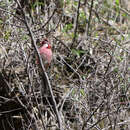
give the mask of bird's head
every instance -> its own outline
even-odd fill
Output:
[[[47,40],[49,39],[43,39],[40,43],[41,46],[47,48],[47,49],[51,49],[51,45],[49,41]]]

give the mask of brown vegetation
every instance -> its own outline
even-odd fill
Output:
[[[130,15],[129,4],[128,0],[115,0],[111,1],[103,0],[96,1],[92,0],[27,0],[1,0],[0,3],[0,130],[42,130],[40,129],[49,130],[81,130],[126,130],[130,129],[130,48],[130,21],[129,23]],[[53,54],[53,61],[48,71],[46,71],[42,62],[41,57],[38,52],[39,43],[43,38],[47,38],[51,43]],[[46,81],[48,89],[48,94],[46,94],[41,91]],[[40,66],[36,64],[36,59],[39,58]]]

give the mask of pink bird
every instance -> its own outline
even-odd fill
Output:
[[[44,41],[40,42],[41,46],[39,49],[40,54],[43,59],[44,65],[46,69],[48,68],[52,60],[52,51],[50,42],[46,39],[44,39],[42,40]]]

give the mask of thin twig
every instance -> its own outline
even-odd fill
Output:
[[[92,9],[92,10],[100,21],[100,18],[104,23],[110,26],[115,30],[117,31],[115,32],[118,32],[120,34],[122,34],[120,35],[124,37],[124,35],[117,27],[113,25],[104,18],[93,8]],[[91,7],[87,1],[88,8],[92,8]]]
[[[91,21],[92,17],[92,13],[93,5],[93,0],[91,2],[91,4],[89,13],[89,17],[87,29],[87,36],[90,36],[89,31]]]
[[[55,31],[56,29],[56,27],[57,29],[60,22],[62,17],[61,16],[59,20],[56,25],[56,26],[49,31],[44,34],[43,34],[40,36],[45,35],[51,34],[50,33]]]
[[[61,103],[58,105],[61,106],[59,111],[62,112],[63,108],[64,105],[67,98],[68,96],[69,98],[69,96],[72,92],[74,88],[71,88],[71,89],[62,99]]]
[[[50,21],[54,15],[56,10],[55,8],[52,14],[48,19],[46,22],[45,24],[44,22],[44,25],[38,29],[34,31],[33,32],[33,33],[37,32],[43,29],[44,29],[44,28]]]
[[[31,86],[32,93],[36,102],[37,107],[40,114],[42,123],[44,130],[46,130],[46,127],[44,122],[43,119],[42,113],[40,108],[38,104],[38,101],[34,92],[33,85],[31,79],[31,73],[29,71],[29,67],[27,73],[28,71],[28,77],[30,84],[30,88]]]
[[[77,9],[75,22],[74,27],[74,35],[70,49],[71,48],[73,48],[75,40],[76,40],[76,37],[78,25],[79,12],[80,6],[80,0],[78,1],[78,5]]]
[[[13,13],[10,12],[6,10],[1,7],[0,6],[0,10],[5,12],[11,15],[12,15],[21,21],[24,22],[24,20]]]
[[[80,81],[82,81],[82,78],[78,72],[70,65],[65,61],[63,57],[59,55],[59,56],[62,60],[64,64],[68,67],[76,74],[77,74],[78,78],[79,76]]]
[[[52,37],[54,38],[67,48],[68,51],[71,52],[71,49],[61,40],[54,36]]]
[[[84,123],[82,129],[83,130],[85,129],[85,127],[90,119],[92,118],[93,115],[94,117],[95,112],[100,108],[101,108],[104,103],[104,101],[102,101],[99,105],[92,113]]]

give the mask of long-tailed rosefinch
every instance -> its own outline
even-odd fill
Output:
[[[40,54],[43,60],[43,62],[46,69],[50,64],[52,59],[52,51],[50,42],[46,39],[44,39],[42,40],[44,41],[40,42],[41,46],[39,49]]]

